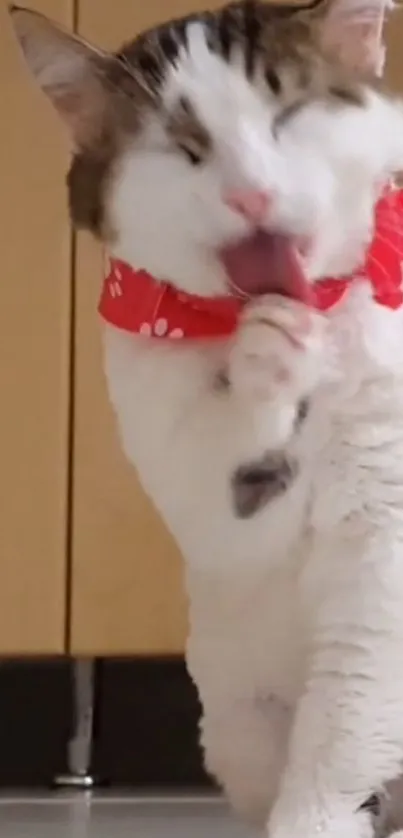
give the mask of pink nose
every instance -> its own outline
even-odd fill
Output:
[[[235,189],[224,193],[223,198],[225,204],[240,215],[252,222],[257,223],[261,222],[264,218],[268,209],[270,201],[267,193],[258,190],[248,189]]]

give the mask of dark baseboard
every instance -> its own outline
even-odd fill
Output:
[[[67,660],[47,661],[14,661],[0,662],[0,786],[25,787],[48,786],[55,775],[66,770],[66,743],[70,733],[73,708],[71,685],[71,665]]]
[[[119,785],[133,784],[138,787],[157,786],[161,788],[179,788],[205,786],[208,782],[202,767],[202,761],[198,743],[198,723],[200,711],[196,690],[190,680],[182,660],[116,660],[102,662],[99,675],[99,692],[102,697],[97,718],[94,757],[94,771],[97,776],[108,779]]]
[[[209,788],[210,783],[203,770],[198,741],[199,706],[196,693],[181,659],[141,660],[101,660],[97,664],[95,729],[92,770],[95,776],[114,786],[169,789]],[[33,661],[8,661],[0,663],[0,787],[49,787],[54,778],[67,770],[67,744],[74,726],[73,661],[61,659]]]

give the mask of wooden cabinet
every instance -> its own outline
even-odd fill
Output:
[[[398,7],[393,15],[391,16],[387,32],[387,43],[388,45],[386,71],[386,78],[388,83],[393,90],[403,95],[403,61],[401,48],[403,39],[403,18]]]
[[[1,396],[0,475],[0,654],[45,654],[70,652],[76,655],[167,654],[183,651],[186,629],[186,611],[180,554],[139,486],[134,471],[123,458],[104,382],[97,300],[103,273],[103,254],[89,236],[78,236],[74,249],[67,216],[63,176],[68,160],[67,140],[50,106],[31,82],[20,59],[7,21],[6,0],[0,0],[0,86],[2,105],[2,128],[0,138],[0,222],[2,302],[0,309],[0,392]],[[203,0],[149,0],[145,4],[126,0],[104,3],[94,0],[30,0],[31,5],[99,44],[112,47],[159,19],[179,15],[203,5]],[[400,88],[403,65],[398,46],[403,36],[403,19],[397,13],[390,27],[389,77],[394,88]]]
[[[68,458],[70,365],[71,237],[66,208],[62,172],[66,166],[67,146],[57,124],[57,120],[41,94],[30,81],[13,39],[8,20],[6,0],[0,1],[0,89],[1,111],[0,154],[0,247],[1,269],[0,354],[0,654],[61,653],[65,647],[65,628]],[[36,0],[32,6],[71,26],[73,13],[73,0]]]

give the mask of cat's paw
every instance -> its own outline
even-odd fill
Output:
[[[229,380],[235,391],[243,398],[264,401],[280,400],[286,403],[297,403],[311,393],[320,379],[323,363],[322,353],[325,318],[318,312],[297,301],[273,294],[260,297],[245,306],[241,322],[231,350],[229,364]]]

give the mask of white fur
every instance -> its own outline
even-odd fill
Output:
[[[206,345],[149,341],[105,326],[106,371],[125,451],[138,470],[144,486],[176,537],[186,560],[191,627],[187,653],[189,669],[197,684],[203,705],[202,738],[208,763],[237,809],[259,823],[268,822],[271,838],[310,838],[319,832],[327,838],[364,838],[372,833],[368,814],[356,811],[363,801],[400,773],[403,750],[403,310],[393,312],[375,305],[364,282],[325,318],[313,315],[303,352],[298,355],[278,329],[261,323],[262,307],[276,325],[285,315],[289,331],[299,327],[299,305],[289,303],[284,315],[275,298],[267,297],[249,306],[235,340]],[[225,276],[215,255],[216,247],[247,232],[247,224],[222,203],[222,189],[246,185],[269,191],[273,199],[267,225],[314,239],[307,270],[313,279],[354,269],[372,233],[373,207],[381,185],[402,162],[403,124],[402,107],[368,91],[366,108],[310,104],[273,136],[274,99],[245,80],[237,66],[229,67],[208,52],[199,28],[192,30],[190,55],[184,55],[166,82],[165,99],[167,108],[185,92],[213,137],[213,152],[205,165],[194,169],[170,144],[161,124],[149,121],[139,142],[122,159],[110,205],[111,222],[118,235],[114,251],[119,257],[194,292],[212,295],[226,291]],[[236,519],[231,502],[230,479],[237,466],[285,444],[301,460],[301,475],[286,495],[249,520]],[[293,429],[299,398],[310,395],[313,407],[299,435]],[[220,393],[213,384],[220,367],[228,366],[232,390]],[[280,364],[288,376],[285,384],[276,385],[274,373]]]

